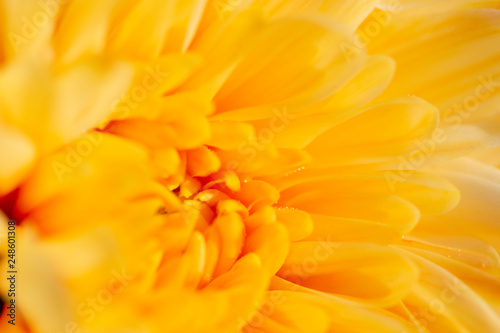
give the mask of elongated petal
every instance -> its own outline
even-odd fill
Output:
[[[391,248],[365,244],[335,243],[320,241],[295,243],[291,245],[290,253],[285,263],[279,272],[278,276],[305,287],[332,294],[341,295],[371,303],[388,305],[396,303],[408,293],[418,278],[419,272],[416,266],[397,250]]]

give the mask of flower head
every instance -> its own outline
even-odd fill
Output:
[[[368,332],[499,332],[498,300],[499,276],[498,184],[500,172],[493,148],[499,144],[500,12],[499,1],[345,1],[195,0],[15,1],[1,0],[0,7],[3,40],[0,46],[0,155],[6,157],[0,168],[0,256],[4,268],[17,256],[17,295],[10,295],[11,285],[3,278],[0,288],[5,305],[15,300],[18,326],[9,325],[9,308],[4,306],[0,328],[17,332]]]

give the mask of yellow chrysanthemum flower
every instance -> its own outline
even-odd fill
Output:
[[[1,332],[28,333],[303,332],[500,333],[500,158],[500,47],[500,0],[380,0],[358,1],[326,0],[0,0],[0,196]]]

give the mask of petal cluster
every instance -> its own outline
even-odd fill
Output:
[[[500,125],[500,1],[490,0],[372,0],[368,1],[174,0],[41,0],[0,0],[0,217],[0,263],[4,269],[9,262],[8,224],[15,220],[18,268],[17,325],[8,324],[9,283],[4,277],[0,283],[1,331],[17,333],[90,332],[110,333],[211,332],[299,332],[316,333],[339,332],[500,332],[500,232],[498,219],[500,207]]]

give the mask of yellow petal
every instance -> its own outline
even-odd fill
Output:
[[[487,332],[494,332],[500,328],[500,320],[498,316],[486,302],[469,287],[457,278],[444,269],[430,262],[415,255],[411,255],[422,271],[421,277],[418,283],[404,301],[404,303],[420,323],[420,325],[432,331],[462,332],[477,330]]]
[[[214,276],[216,277],[229,270],[236,260],[242,251],[242,249],[244,242],[244,226],[240,216],[234,212],[227,215],[220,216],[214,221],[213,225],[219,234],[220,244],[220,252],[217,265],[214,271]]]
[[[234,194],[235,199],[241,201],[244,205],[248,207],[250,211],[255,211],[264,206],[273,204],[277,201],[279,197],[279,193],[274,187],[267,183],[262,181],[255,180],[251,180],[243,183],[240,190]]]
[[[253,127],[251,125],[239,122],[219,122],[215,121],[210,123],[211,129],[213,134],[211,139],[207,143],[207,145],[219,148],[225,150],[233,150],[240,149],[241,145],[247,142],[251,142],[254,140],[255,134]]]
[[[6,194],[15,188],[23,179],[29,170],[32,164],[36,154],[36,151],[33,142],[21,132],[15,129],[4,126],[0,124],[0,156],[4,156],[4,160],[1,164],[0,169],[0,195]]]
[[[298,195],[312,191],[337,192],[350,192],[354,187],[357,191],[364,192],[394,195],[404,199],[415,205],[423,215],[436,215],[451,210],[459,201],[459,192],[450,182],[443,178],[434,175],[421,172],[401,170],[392,170],[363,173],[359,172],[355,174],[339,172],[333,176],[327,169],[323,172],[316,170],[308,170],[307,168],[276,181],[276,186],[281,190],[281,200],[285,201]]]
[[[491,251],[492,248],[484,244],[482,248],[464,249],[464,259],[456,249],[441,247],[426,247],[426,249],[420,249],[420,244],[413,242],[404,242],[403,249],[409,251],[442,267],[462,281],[479,295],[498,313],[500,310],[500,298],[497,291],[500,286],[500,282],[498,279],[498,253]],[[461,244],[475,244],[480,243],[475,239],[460,239]],[[496,267],[494,269],[490,266],[493,262]],[[446,255],[450,254],[451,258]],[[476,266],[477,262],[480,265]]]
[[[2,47],[5,58],[12,59],[19,55],[27,55],[43,62],[49,59],[53,56],[50,46],[50,41],[56,22],[57,17],[62,7],[59,3],[41,6],[39,2],[35,0],[28,0],[21,3],[14,0],[2,0],[2,20],[3,22]]]
[[[196,147],[205,141],[210,135],[210,130],[209,125],[205,117],[192,115],[191,117],[181,116],[170,121],[154,121],[142,119],[130,119],[112,122],[106,129],[107,131],[133,140],[152,148],[159,149],[171,147],[175,147],[181,149],[191,149]]]
[[[126,15],[122,12],[115,23],[115,33],[111,35],[108,47],[112,53],[120,54],[125,54],[138,59],[148,60],[159,55],[162,49],[166,34],[169,28],[174,24],[176,1],[151,1],[135,3],[128,1],[122,4],[122,10],[126,11]]]
[[[141,212],[152,217],[163,204],[170,209],[177,209],[180,205],[179,199],[152,179],[153,171],[147,164],[149,158],[147,152],[138,145],[113,136],[100,133],[99,141],[77,141],[42,161],[21,189],[16,204],[16,209],[20,216],[28,215],[37,222],[37,228],[49,233],[62,233],[74,230],[89,228],[96,225],[121,220],[126,221]],[[85,203],[93,202],[93,220],[86,219],[88,209]],[[99,194],[108,199],[100,201],[95,200],[95,186],[101,189]],[[72,224],[67,223],[67,215],[74,216]],[[124,202],[129,203],[125,209],[121,208]]]
[[[292,109],[311,104],[324,98],[341,89],[360,69],[364,61],[365,55],[363,50],[357,55],[347,60],[339,48],[332,48],[331,45],[337,45],[350,41],[350,37],[343,28],[337,26],[331,22],[317,18],[309,17],[298,19],[282,19],[271,23],[258,39],[258,44],[236,67],[216,95],[214,100],[217,106],[217,114],[213,119],[234,120],[253,120],[273,117],[273,109],[288,106]],[[297,39],[298,36],[308,36],[303,39]],[[291,59],[288,54],[296,55]],[[274,50],[271,55],[268,50]]]
[[[287,229],[291,242],[302,240],[311,234],[313,230],[314,226],[313,222],[309,214],[305,211],[295,209],[283,208],[279,208],[275,210],[277,214],[277,219],[284,224]]]
[[[225,314],[226,325],[231,328],[231,331],[236,331],[245,324],[245,319],[249,318],[254,309],[254,304],[259,302],[263,297],[268,284],[265,272],[262,268],[258,255],[252,254],[248,254],[240,259],[233,267],[230,271],[216,279],[206,288],[206,292],[217,292],[222,293],[227,297],[227,301],[229,305],[228,310]]]
[[[311,302],[307,302],[294,295],[293,293],[278,290],[276,291],[270,291],[266,293],[266,297],[263,301],[259,311],[254,314],[247,325],[244,330],[248,331],[286,333],[286,332],[321,333],[326,333],[329,325],[329,319],[325,310],[320,306]]]
[[[357,233],[361,236],[368,235],[370,230],[382,228],[386,228],[403,234],[410,231],[419,221],[420,213],[416,207],[406,200],[395,196],[380,194],[361,192],[342,191],[338,192],[328,191],[310,191],[279,202],[284,205],[304,210],[310,213],[314,223],[314,230],[313,235],[336,235],[332,237],[348,237]],[[369,229],[364,232],[362,225]],[[347,221],[354,221],[353,225]],[[368,228],[369,224],[373,227]],[[346,233],[347,229],[351,232]],[[362,211],[359,207],[363,207]]]
[[[498,62],[500,55],[500,37],[498,33],[500,18],[497,10],[479,10],[477,11],[450,11],[436,16],[422,15],[394,15],[392,20],[383,32],[371,40],[368,47],[371,51],[377,53],[382,51],[392,57],[398,65],[393,81],[383,96],[392,97],[414,94],[432,103],[441,111],[442,125],[447,126],[478,121],[499,114],[496,106],[500,99],[500,66]],[[483,49],[486,51],[478,53],[476,49]],[[466,1],[455,1],[450,3],[463,3]],[[414,66],[417,60],[420,66]],[[425,68],[425,73],[420,69]],[[408,43],[402,41],[413,41]]]
[[[94,55],[103,51],[105,44],[109,27],[111,12],[117,1],[115,0],[109,0],[92,3],[86,1],[76,0],[69,3],[65,10],[64,16],[58,25],[54,40],[56,52],[61,61],[68,63],[82,57]],[[49,3],[48,8],[54,7],[52,10],[61,6],[56,2]],[[81,29],[84,25],[87,29]]]
[[[286,302],[302,304],[322,308],[328,314],[329,328],[329,332],[347,332],[362,333],[367,332],[384,333],[388,332],[395,333],[399,333],[403,332],[414,333],[420,332],[413,326],[400,317],[382,309],[368,306],[360,303],[329,295],[323,295],[313,294],[305,290],[297,290],[288,282],[275,278],[271,287],[285,290],[276,290],[275,293],[279,293],[281,297],[274,296],[278,307],[282,298]]]
[[[412,15],[426,14],[440,12],[451,11],[459,9],[480,8],[497,8],[500,3],[498,0],[463,0],[447,1],[439,0],[441,1],[425,0],[400,0],[396,1],[386,0],[380,0],[377,7],[394,12],[399,15],[403,11],[410,11]]]
[[[341,163],[361,163],[378,162],[410,153],[417,148],[415,140],[428,138],[437,126],[439,114],[435,107],[417,98],[409,97],[377,105],[325,132],[308,145],[307,150],[313,158],[315,164],[324,165],[337,165]],[[394,126],[395,122],[399,126]],[[374,128],[379,130],[373,131]]]
[[[17,316],[21,313],[28,323],[30,327],[36,327],[41,332],[58,331],[65,328],[67,323],[75,321],[74,314],[70,309],[76,308],[69,295],[65,289],[63,284],[58,279],[53,266],[46,254],[42,252],[39,246],[40,242],[33,230],[28,230],[17,228],[17,242],[16,263],[18,272],[24,272],[16,274],[16,294]],[[0,288],[3,295],[7,295],[10,288],[10,282],[5,278],[1,280]],[[6,257],[4,256],[2,262],[3,267],[7,266]],[[43,284],[46,288],[39,288],[38,282]]]
[[[277,218],[276,210],[269,206],[263,206],[261,209],[257,210],[252,214],[244,220],[247,233],[250,233],[262,225],[274,223],[276,222]]]
[[[494,246],[499,252],[500,248],[500,240],[498,237],[499,227],[497,222],[498,210],[499,208],[497,199],[500,195],[500,183],[493,178],[484,178],[476,175],[472,175],[468,172],[460,172],[448,170],[444,167],[438,174],[449,179],[460,190],[461,196],[461,200],[457,207],[444,215],[431,218],[424,218],[419,225],[419,231],[434,234],[442,234],[464,237],[474,237]],[[498,169],[491,168],[490,171],[497,175],[497,180],[499,172]]]
[[[289,256],[280,270],[278,276],[305,287],[323,292],[339,295],[371,303],[387,306],[396,303],[406,296],[418,278],[419,272],[415,264],[400,252],[392,248],[366,244],[346,243],[334,243],[321,241],[292,243]]]
[[[250,253],[254,253],[259,256],[263,266],[268,272],[271,275],[275,274],[279,269],[285,260],[288,253],[289,243],[289,238],[287,230],[283,224],[276,222],[278,223],[265,224],[259,227],[247,235],[242,253],[245,254]]]
[[[269,15],[273,17],[284,17],[307,13],[319,13],[327,16],[332,20],[340,22],[351,29],[354,30],[371,11],[379,0],[373,0],[351,3],[347,3],[341,0],[332,0],[328,1],[318,0],[300,1],[264,0],[239,1],[234,3],[221,0],[217,0],[211,8],[207,8],[208,16],[213,20],[217,19],[221,20],[225,20],[238,12],[248,8],[258,8],[263,10]]]
[[[215,172],[220,168],[220,162],[215,153],[209,149],[204,146],[193,150],[187,151],[187,169],[190,174],[194,177],[203,177]]]

